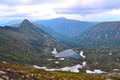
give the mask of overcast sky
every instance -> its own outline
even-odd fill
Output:
[[[85,21],[111,21],[111,20],[115,21],[119,20],[120,22],[120,0],[0,0],[0,22],[5,21],[17,19],[23,19],[25,18],[33,20],[48,19],[60,17],[65,17],[65,18],[78,20]]]

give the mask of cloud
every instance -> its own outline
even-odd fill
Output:
[[[4,0],[0,0],[0,12],[1,20],[5,19],[6,18],[7,20],[13,19],[20,18],[18,19],[30,18],[34,20],[40,19],[44,19],[60,17],[65,17],[70,19],[85,20],[95,21],[110,20],[119,20],[120,8],[120,4],[119,6],[120,1],[118,0],[10,0],[8,1]]]

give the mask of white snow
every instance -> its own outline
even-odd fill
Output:
[[[64,60],[66,58],[59,58],[59,60]]]
[[[96,72],[90,70],[86,70],[87,75],[88,74],[92,74]]]
[[[119,61],[120,59],[117,58],[116,60]]]
[[[36,65],[33,65],[33,67],[38,69],[42,69],[46,71],[67,71],[74,72],[78,73],[80,71],[77,69],[82,68],[84,68],[80,65],[78,64],[70,67],[69,66],[58,69],[49,69],[45,67],[40,67]]]
[[[59,69],[44,69],[47,71],[57,71]]]
[[[83,63],[82,61],[82,66],[86,66],[86,61],[84,61]]]
[[[40,67],[36,65],[33,65],[33,67],[37,69],[41,69],[46,70],[48,68],[44,67]]]
[[[107,73],[104,71],[100,71],[102,70],[95,69],[94,71],[88,70],[86,70],[86,73],[89,74],[98,74]]]
[[[8,62],[5,61],[3,61],[1,62],[6,64]]]
[[[60,68],[60,70],[65,71],[75,72],[78,73],[80,71],[77,69],[82,68],[83,68],[81,65],[77,64],[77,65],[70,67],[66,67]]]
[[[54,59],[49,59],[47,60],[52,61]]]
[[[104,71],[100,71],[102,70],[95,69],[94,72],[98,74],[107,73]]]
[[[109,55],[112,55],[112,53],[109,53]]]
[[[87,57],[82,54],[85,52],[82,51],[79,53],[82,58],[86,58]]]
[[[57,62],[56,60],[55,64],[59,64],[58,60]]]
[[[113,71],[120,71],[120,69],[113,69]]]
[[[53,51],[51,53],[55,55],[56,53],[57,55],[57,51],[56,48],[53,48]]]

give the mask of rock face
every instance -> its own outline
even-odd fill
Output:
[[[70,57],[76,59],[80,59],[80,55],[76,53],[76,52],[71,49],[66,49],[68,50],[65,50],[61,52],[56,54],[55,57]]]

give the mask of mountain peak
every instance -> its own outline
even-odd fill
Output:
[[[26,19],[24,19],[23,22],[30,22]]]
[[[20,27],[31,27],[35,26],[35,25],[31,23],[31,22],[26,19],[24,19],[20,25]]]
[[[33,24],[31,22],[26,19],[24,19],[21,24]]]

